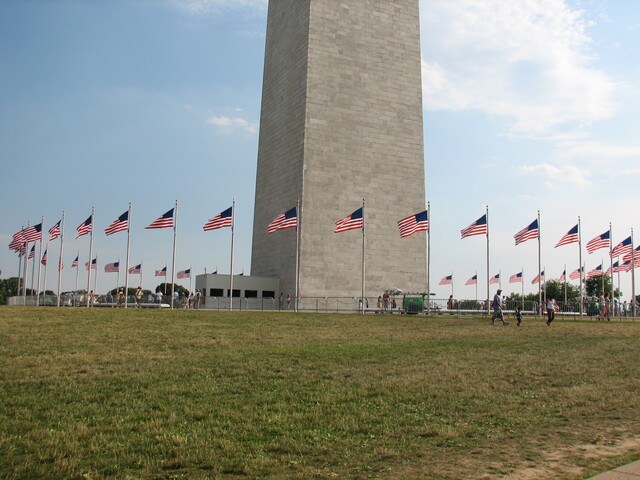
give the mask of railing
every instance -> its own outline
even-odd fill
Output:
[[[427,296],[395,296],[379,303],[377,297],[365,297],[363,302],[360,297],[300,297],[297,303],[297,311],[302,312],[327,313],[405,314],[454,315],[483,315],[492,314],[493,310],[484,300],[457,300],[432,298],[427,301]],[[233,311],[296,311],[296,301],[277,298],[256,298],[234,297],[232,307]],[[184,297],[179,296],[174,299],[174,309],[195,308],[209,310],[229,310],[230,297],[201,297],[198,305]],[[502,304],[503,312],[508,315],[515,313],[516,308],[520,307],[523,315],[546,315],[546,305],[539,306],[535,301],[517,301],[505,300]],[[57,306],[57,299],[56,295],[41,295],[39,296],[22,296],[8,297],[7,305],[30,306]],[[127,305],[131,308],[139,306],[145,308],[171,308],[170,297],[166,295],[161,302],[146,296],[138,305],[134,296],[127,296]],[[124,307],[124,298],[110,295],[96,295],[89,299],[89,307]],[[83,293],[60,295],[60,305],[66,307],[83,307],[87,305],[87,295]],[[580,316],[580,302],[577,301],[557,302],[556,316]],[[630,304],[616,302],[610,310],[609,317],[616,318],[632,318],[632,309]],[[583,316],[597,318],[601,317],[600,306],[597,299],[586,299],[583,304]],[[640,305],[636,305],[636,316],[640,316]]]

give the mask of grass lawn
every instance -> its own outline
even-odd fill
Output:
[[[0,307],[0,478],[5,479],[369,479],[580,479],[640,457],[640,322],[565,321],[559,318],[548,328],[543,320],[525,319],[522,326],[490,326],[487,318],[232,312]]]

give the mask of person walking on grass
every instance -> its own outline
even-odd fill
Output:
[[[517,320],[517,324],[515,324],[519,327],[521,325],[522,319],[522,311],[521,306],[517,306],[515,310],[515,316]]]
[[[555,301],[552,297],[547,300],[547,307],[546,305],[548,319],[546,323],[547,326],[550,326],[552,321],[555,319]]]
[[[493,308],[493,312],[492,321],[491,325],[495,325],[497,319],[501,320],[503,325],[509,325],[509,322],[505,321],[502,310],[501,301],[501,296],[502,290],[498,289],[493,299],[493,303],[492,304]]]

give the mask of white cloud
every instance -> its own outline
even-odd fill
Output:
[[[552,165],[548,163],[542,163],[540,164],[520,167],[520,171],[526,174],[530,174],[538,178],[540,182],[548,188],[554,188],[559,183],[568,183],[583,186],[588,186],[592,184],[588,178],[590,175],[587,170],[574,166],[562,166]]]
[[[236,9],[241,8],[258,9],[261,13],[267,10],[268,0],[172,0],[174,4],[184,9],[193,14],[202,14],[219,13],[224,9],[228,9],[232,8]]]
[[[443,109],[450,110],[474,109],[511,119],[512,131],[522,134],[544,134],[569,124],[585,125],[610,117],[615,109],[612,97],[617,84],[591,65],[593,59],[589,49],[591,40],[586,31],[589,25],[582,12],[570,9],[563,0],[523,0],[516,2],[500,0],[421,0],[423,38],[423,73],[425,108],[435,110]]]
[[[230,130],[235,129],[241,129],[253,134],[257,133],[258,128],[256,124],[248,121],[242,118],[234,118],[213,116],[207,120],[207,123],[215,126]]]

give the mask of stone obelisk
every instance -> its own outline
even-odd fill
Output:
[[[296,253],[296,229],[289,229],[267,234],[267,225],[278,215],[301,203],[299,249],[300,297],[359,297],[361,293],[362,230],[334,233],[335,223],[361,207],[365,199],[365,229],[366,295],[375,298],[387,289],[398,288],[406,292],[426,292],[426,232],[419,232],[408,238],[400,238],[397,220],[426,210],[418,0],[373,1],[369,0],[269,0],[256,188],[251,275],[278,276],[284,294],[295,292]]]

